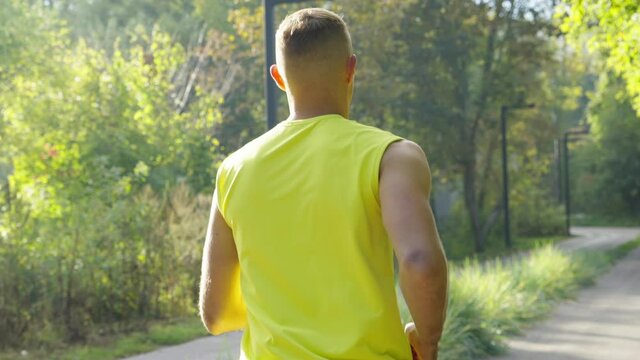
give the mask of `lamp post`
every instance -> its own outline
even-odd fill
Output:
[[[503,203],[504,225],[504,234],[505,244],[508,249],[512,249],[512,244],[510,226],[509,194],[509,182],[507,158],[507,144],[506,123],[508,110],[535,108],[535,104],[525,104],[523,105],[501,106],[500,114],[501,126],[502,152],[502,164],[503,186]]]
[[[562,140],[563,144],[564,165],[565,181],[564,186],[565,208],[566,235],[571,235],[570,226],[571,228],[571,207],[570,184],[569,152],[568,146],[568,142],[576,140],[577,139],[570,139],[571,135],[584,135],[588,134],[590,130],[588,125],[578,128],[571,129],[565,132]]]
[[[555,191],[559,203],[563,203],[563,188],[562,190],[563,185],[562,154],[562,139],[554,139],[554,159],[556,168],[555,185],[556,188]]]
[[[265,76],[265,92],[266,100],[267,126],[269,130],[274,127],[276,123],[277,111],[277,103],[276,96],[277,90],[275,82],[270,78],[270,66],[275,63],[275,42],[274,19],[274,10],[276,5],[286,3],[296,3],[306,1],[304,0],[263,0],[264,12],[265,36],[265,65],[266,69]]]

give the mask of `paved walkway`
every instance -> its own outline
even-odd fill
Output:
[[[640,247],[616,264],[612,271],[600,278],[595,286],[581,291],[575,302],[560,304],[552,313],[548,319],[527,330],[523,337],[511,339],[508,343],[510,350],[506,356],[494,358],[499,360],[640,360]]]
[[[211,336],[202,338],[180,345],[167,347],[148,353],[124,359],[125,360],[237,360],[239,357],[239,351],[241,336],[240,331],[219,336]]]
[[[580,293],[578,302],[562,304],[554,311],[549,320],[544,322],[528,331],[526,337],[515,339],[509,343],[512,348],[511,354],[497,359],[502,360],[579,360],[586,359],[603,360],[640,360],[640,248],[617,264],[614,269],[600,280],[596,286]],[[216,337],[210,336],[177,346],[163,348],[153,352],[128,358],[124,360],[238,360],[241,333],[237,332]],[[559,246],[568,251],[584,249],[605,249],[615,247],[640,236],[640,228],[629,229],[611,228],[572,228],[572,233],[579,236],[562,242]]]
[[[557,245],[559,248],[570,251],[585,249],[594,250],[602,249],[602,250],[614,248],[640,236],[640,228],[617,228],[595,227],[573,227],[571,231],[575,237],[561,242]]]

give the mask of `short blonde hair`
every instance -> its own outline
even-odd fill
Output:
[[[314,53],[331,42],[338,41],[344,44],[346,53],[351,51],[351,38],[346,24],[340,16],[328,10],[320,8],[306,8],[289,15],[283,20],[278,29],[276,36],[277,48],[285,58],[290,59],[301,57]]]

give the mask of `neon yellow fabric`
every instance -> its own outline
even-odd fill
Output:
[[[397,359],[411,359],[410,347],[403,331],[396,301],[391,245],[382,224],[378,192],[378,177],[380,160],[387,146],[400,138],[389,133],[332,114],[305,120],[285,121],[227,158],[218,171],[217,184],[218,202],[221,213],[234,232],[240,263],[240,287],[247,314],[247,323],[242,342],[242,357],[250,360],[359,359],[368,360]],[[238,301],[229,308],[230,314],[237,314],[244,305]]]

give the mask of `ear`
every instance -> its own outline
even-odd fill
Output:
[[[351,84],[354,80],[355,76],[357,61],[356,55],[352,54],[349,58],[347,62],[347,83]]]
[[[282,76],[276,64],[272,64],[270,68],[270,74],[273,79],[276,83],[279,88],[283,91],[286,91],[286,85]]]

